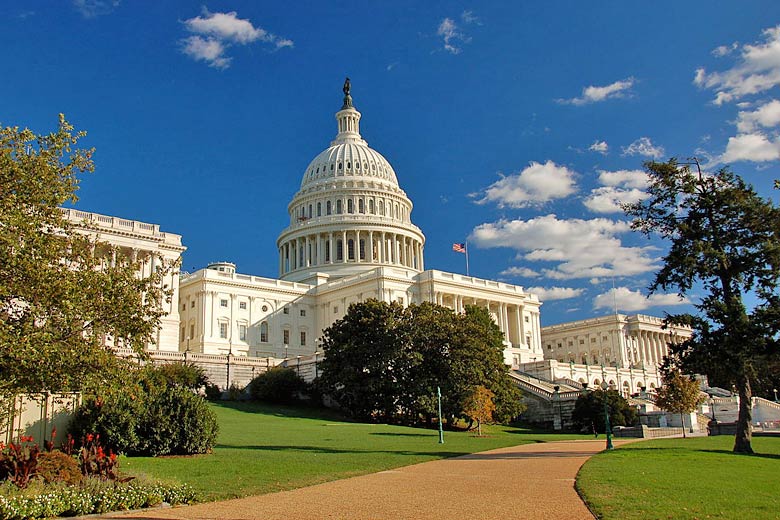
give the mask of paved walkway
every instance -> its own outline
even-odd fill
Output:
[[[156,509],[110,516],[125,519],[239,520],[314,519],[362,520],[397,519],[451,520],[456,518],[502,520],[593,520],[593,516],[585,506],[574,489],[575,474],[587,459],[604,448],[604,439],[528,444],[424,463],[294,490],[231,500],[167,509]]]

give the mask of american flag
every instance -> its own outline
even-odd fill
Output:
[[[465,255],[466,251],[466,244],[464,243],[454,243],[451,249],[455,252],[464,253]]]

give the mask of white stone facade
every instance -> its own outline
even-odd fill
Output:
[[[339,133],[329,147],[314,158],[304,173],[300,188],[288,206],[290,224],[278,237],[279,280],[235,273],[235,265],[220,262],[181,278],[179,307],[180,311],[179,350],[200,353],[292,358],[317,353],[322,331],[344,316],[350,304],[371,299],[407,305],[426,301],[441,304],[461,313],[470,304],[486,307],[506,336],[504,358],[511,365],[543,360],[538,298],[513,285],[424,268],[424,234],[411,222],[412,203],[399,185],[394,170],[382,155],[370,148],[358,132],[361,115],[353,105],[347,88],[342,108],[336,115]]]
[[[70,222],[80,232],[85,233],[100,242],[107,243],[114,248],[108,255],[108,261],[116,262],[119,257],[123,256],[134,262],[140,261],[140,275],[145,277],[151,275],[159,265],[177,265],[167,275],[162,282],[164,288],[169,288],[173,291],[170,301],[163,303],[163,309],[167,314],[161,318],[161,326],[157,332],[155,341],[147,346],[147,350],[178,351],[179,347],[178,335],[179,325],[178,303],[179,297],[179,277],[178,262],[182,254],[186,249],[182,244],[180,235],[160,231],[159,225],[65,208],[60,208],[63,218]],[[116,347],[114,339],[107,336],[103,341],[109,346]]]

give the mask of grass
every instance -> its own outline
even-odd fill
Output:
[[[503,426],[483,426],[483,437],[477,439],[473,432],[445,432],[445,444],[438,444],[438,431],[395,426],[346,422],[330,412],[312,409],[276,407],[252,403],[211,404],[221,426],[218,441],[212,454],[187,457],[122,457],[119,469],[126,473],[168,480],[172,479],[191,485],[207,500],[217,500],[286,490],[422,462],[524,443],[585,437],[578,435],[561,435]]]
[[[605,519],[729,519],[743,518],[758,519],[776,519],[780,517],[780,479],[777,474],[780,463],[780,438],[760,437],[752,439],[756,455],[738,455],[731,452],[734,441],[732,435],[683,439],[662,439],[629,444],[610,452],[603,452],[590,459],[581,469],[577,479],[577,488],[597,517]]]

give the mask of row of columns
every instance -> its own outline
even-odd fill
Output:
[[[523,305],[514,305],[502,302],[498,302],[455,294],[449,294],[442,292],[434,292],[434,303],[451,307],[457,313],[465,312],[465,305],[480,305],[485,307],[490,313],[494,313],[497,325],[504,334],[506,340],[512,343],[514,347],[537,349],[535,338],[539,337],[540,327],[538,313],[525,313]],[[529,318],[527,323],[525,317]]]
[[[423,244],[411,237],[396,233],[354,230],[350,231],[344,230],[322,234],[307,235],[293,239],[281,245],[279,249],[279,269],[280,275],[296,270],[322,265],[351,262],[358,263],[368,263],[393,264],[424,271],[423,258]],[[349,245],[350,239],[352,241],[351,256]],[[341,255],[339,259],[339,243]]]
[[[352,197],[343,197],[335,199],[320,200],[301,205],[291,212],[291,224],[319,217],[347,214],[359,214],[385,216],[406,222],[409,221],[408,215],[409,211],[404,203],[387,199],[365,196],[356,196]]]
[[[629,337],[633,339],[628,346],[631,357],[630,361],[635,364],[642,362],[655,366],[660,365],[664,356],[668,354],[668,344],[672,339],[672,335],[664,333],[644,330],[638,330],[636,335]]]

